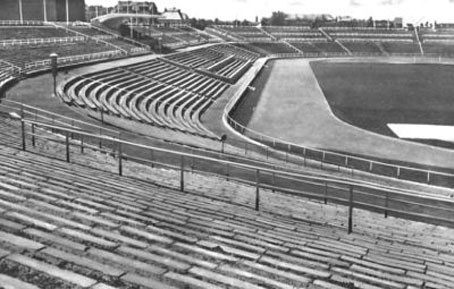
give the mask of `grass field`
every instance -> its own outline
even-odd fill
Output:
[[[356,126],[382,134],[390,136],[396,136],[387,126],[388,123],[430,124],[445,125],[454,125],[454,83],[453,79],[454,67],[450,65],[412,64],[349,63],[312,62],[311,65],[328,102],[336,116],[345,121]],[[453,148],[454,144],[438,141],[429,140],[428,143]]]

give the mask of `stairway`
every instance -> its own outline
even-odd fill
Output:
[[[389,53],[388,53],[380,42],[373,42],[385,56],[390,56]]]
[[[263,33],[270,37],[270,39],[274,40],[272,41],[277,41],[278,39],[273,35],[264,29],[260,27],[257,27],[257,29],[258,29]]]
[[[280,41],[285,44],[289,47],[296,51],[296,53],[303,54],[305,53],[300,49],[299,49],[290,43],[286,41],[282,40],[284,41]]]
[[[423,50],[422,44],[419,33],[418,29],[414,29],[415,38],[418,43],[421,53],[421,55],[424,55],[424,48]]]

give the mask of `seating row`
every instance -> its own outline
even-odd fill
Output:
[[[67,96],[66,101],[88,109],[101,110],[122,117],[164,128],[175,129],[183,132],[210,137],[213,137],[212,133],[206,130],[200,122],[200,115],[230,86],[226,83],[189,71],[180,68],[160,60],[152,60],[144,63],[124,66],[78,77],[69,82],[65,87],[64,92]]]
[[[155,169],[139,165],[130,166],[135,178],[121,177],[99,170],[80,165],[66,163],[34,153],[20,152],[17,148],[0,145],[0,280],[3,286],[28,289],[36,289],[37,284],[44,284],[51,288],[71,288],[75,287],[101,289],[144,287],[149,288],[336,288],[452,288],[454,284],[452,273],[454,262],[453,230],[395,219],[388,220],[371,216],[356,219],[362,227],[349,236],[342,226],[345,212],[339,208],[264,192],[264,208],[268,203],[273,212],[257,212],[247,207],[249,200],[245,197],[255,192],[212,177],[201,177],[200,182],[213,184],[204,196],[196,186],[189,191],[181,192],[153,185],[145,180],[157,174],[170,174],[162,179],[175,179],[171,171]],[[20,122],[1,118],[0,123],[0,141],[19,142]],[[100,169],[111,162],[105,157],[92,152],[78,155],[77,160],[95,159]],[[43,141],[39,147],[54,155],[65,150],[64,146]],[[226,194],[222,188],[240,192]],[[234,204],[243,200],[247,202],[242,207]],[[289,212],[295,216],[284,215]]]
[[[189,68],[197,68],[207,70],[217,75],[230,79],[239,77],[238,73],[245,73],[244,68],[257,59],[257,55],[245,50],[241,50],[232,45],[226,45],[222,44],[193,50],[186,52],[174,54],[165,57],[165,58]],[[215,66],[218,69],[210,69]]]

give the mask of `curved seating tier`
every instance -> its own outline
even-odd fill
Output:
[[[179,53],[167,56],[164,58],[183,66],[191,69],[196,68],[205,70],[230,80],[233,82],[242,75],[251,63],[257,59],[258,55],[246,50],[242,50],[232,45],[216,45],[208,47],[192,50],[188,52]]]
[[[76,77],[65,86],[65,94],[69,96],[67,100],[79,106],[95,110],[102,110],[107,113],[160,127],[178,130],[184,132],[209,137],[215,137],[212,133],[206,130],[200,122],[200,115],[230,86],[223,82],[170,64],[159,59],[155,59],[143,63],[133,64]]]
[[[215,178],[186,173],[193,183],[186,192],[155,186],[144,180],[178,182],[177,172],[152,168],[129,163],[124,174],[134,174],[135,178],[121,177],[104,171],[116,166],[116,161],[88,150],[82,155],[75,149],[71,152],[78,155],[76,159],[104,170],[99,170],[60,161],[54,156],[64,152],[64,145],[38,141],[37,152],[51,154],[52,158],[33,153],[22,152],[18,149],[0,144],[0,278],[1,285],[7,288],[37,289],[40,283],[50,288],[91,288],[95,289],[134,288],[249,288],[254,289],[277,288],[323,288],[328,289],[367,288],[371,289],[386,288],[453,288],[454,252],[452,229],[395,219],[356,211],[355,233],[348,235],[344,227],[345,209],[263,191],[263,212],[257,212],[250,208],[255,189]],[[0,119],[0,142],[19,143],[20,122]]]

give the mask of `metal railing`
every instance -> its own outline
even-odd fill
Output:
[[[71,37],[60,37],[38,38],[17,39],[13,39],[1,40],[0,42],[0,46],[6,47],[7,46],[19,46],[43,44],[56,43],[57,43],[80,42],[85,40],[86,38],[82,36],[75,36]]]
[[[259,211],[261,203],[261,191],[265,189],[290,196],[320,200],[326,203],[335,203],[348,207],[348,233],[353,231],[353,209],[364,209],[382,213],[386,218],[390,215],[403,218],[445,225],[454,225],[454,218],[453,201],[446,197],[435,196],[418,192],[408,191],[361,181],[346,179],[342,180],[328,177],[321,177],[308,174],[282,171],[266,167],[224,160],[133,143],[122,139],[121,136],[113,137],[89,133],[81,130],[48,124],[25,118],[21,118],[21,126],[22,147],[24,151],[28,150],[28,145],[37,146],[37,139],[41,138],[48,142],[56,142],[64,145],[64,161],[69,162],[77,162],[77,155],[86,153],[87,149],[108,153],[115,157],[117,161],[116,173],[123,176],[129,172],[125,169],[129,161],[148,165],[155,167],[175,170],[179,172],[179,190],[186,191],[187,175],[194,173],[218,177],[230,181],[236,181],[255,188],[255,198],[254,209]],[[110,143],[105,147],[95,147],[86,145],[86,139],[95,139],[102,143]],[[47,132],[53,131],[54,135]]]
[[[59,57],[57,61],[59,65],[65,65],[78,64],[92,61],[96,60],[109,59],[113,57],[119,57],[124,56],[122,52],[118,50],[110,50],[112,51],[107,51],[95,53],[67,56]],[[45,60],[41,60],[27,63],[23,66],[25,70],[34,70],[46,68],[46,69],[50,69],[50,58]]]
[[[42,21],[34,20],[22,20],[24,21],[16,20],[0,20],[0,26],[42,26],[46,24]]]

